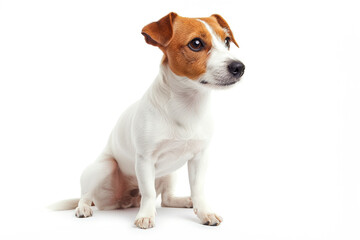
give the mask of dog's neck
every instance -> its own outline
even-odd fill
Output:
[[[185,77],[178,76],[174,74],[166,63],[162,63],[160,67],[160,72],[150,89],[150,98],[154,105],[163,110],[170,119],[182,125],[186,125],[201,121],[205,117],[209,117],[210,89],[204,88],[194,81]]]

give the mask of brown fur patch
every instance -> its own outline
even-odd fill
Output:
[[[228,36],[229,36],[231,41],[238,47],[239,47],[236,41],[230,28],[228,24],[225,20],[225,19],[221,17],[221,16],[217,14],[213,14],[211,17],[211,18],[216,19],[217,25],[219,25],[222,29],[226,31]]]
[[[170,42],[168,46],[165,50],[166,60],[169,65],[170,69],[176,74],[180,76],[185,76],[189,78],[194,80],[199,78],[206,70],[206,64],[208,57],[208,53],[212,46],[211,40],[211,35],[203,24],[195,19],[179,17],[178,15],[173,25],[173,37]],[[188,43],[195,38],[199,38],[203,41],[204,45],[204,49],[198,52],[194,52],[188,47]]]

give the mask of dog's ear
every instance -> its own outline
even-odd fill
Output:
[[[217,21],[219,25],[229,33],[231,40],[239,49],[239,47],[237,43],[229,26],[225,20],[224,18],[217,14],[213,14],[213,15],[210,16],[213,17],[217,20]]]
[[[176,19],[177,14],[173,12],[172,12],[167,15],[156,22],[153,22],[147,25],[143,28],[141,33],[145,36],[145,41],[149,44],[160,47],[166,47],[169,43],[172,37],[173,33],[173,24],[175,17]]]

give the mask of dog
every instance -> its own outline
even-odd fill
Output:
[[[222,218],[211,210],[204,196],[205,171],[208,159],[206,155],[212,130],[212,126],[209,105],[211,89],[227,89],[240,81],[245,69],[244,64],[233,56],[229,51],[231,43],[238,45],[228,24],[221,16],[216,14],[205,18],[184,18],[172,12],[157,21],[147,25],[141,30],[147,44],[158,47],[164,54],[158,75],[143,97],[127,109],[119,119],[110,136],[106,147],[95,162],[84,170],[81,177],[81,199],[69,200],[57,204],[53,209],[75,209],[75,217],[84,218],[92,216],[93,212],[91,206],[95,205],[100,210],[107,210],[134,207],[140,207],[134,225],[143,229],[155,227],[156,197],[161,194],[162,207],[192,208],[202,224],[216,226],[222,222]],[[174,171],[187,163],[188,169],[191,197],[177,197],[173,195]]]

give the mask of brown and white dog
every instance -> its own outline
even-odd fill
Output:
[[[227,22],[219,15],[213,15],[207,18],[185,18],[174,13],[170,13],[156,22],[150,23],[141,30],[147,43],[159,47],[164,54],[159,73],[155,80],[143,97],[137,102],[132,105],[123,113],[112,132],[107,145],[95,163],[86,168],[81,177],[81,199],[64,201],[53,206],[54,209],[71,209],[76,207],[75,216],[80,217],[91,217],[93,213],[91,206],[95,205],[99,210],[135,207],[141,206],[135,220],[135,226],[146,229],[153,227],[155,222],[156,202],[157,195],[161,194],[162,206],[167,207],[181,207],[188,208],[193,207],[195,213],[203,224],[212,225],[218,225],[222,222],[222,218],[211,210],[204,196],[204,180],[207,161],[206,152],[211,135],[212,129],[211,117],[209,111],[209,100],[211,89],[223,89],[228,88],[239,81],[244,72],[245,66],[229,52],[231,42],[238,46]],[[173,172],[185,164],[188,163],[188,169],[191,192],[191,197],[174,197],[173,192]]]

